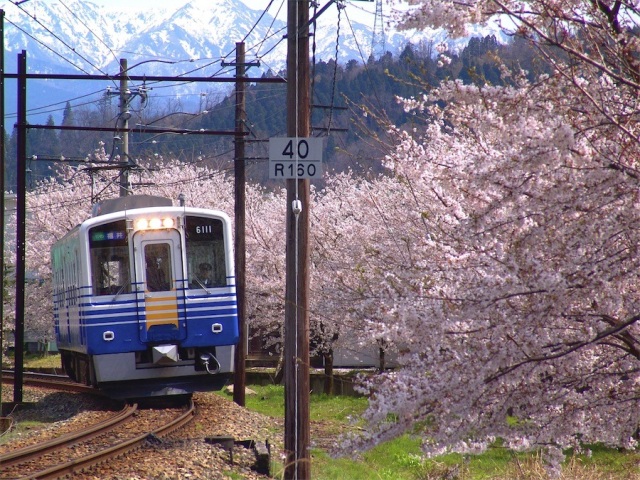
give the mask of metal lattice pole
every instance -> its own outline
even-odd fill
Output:
[[[383,0],[376,0],[376,6],[374,24],[372,37],[371,54],[376,59],[381,57],[385,52],[385,40],[384,23],[382,9],[382,4]]]

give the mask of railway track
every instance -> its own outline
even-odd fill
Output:
[[[120,411],[100,422],[45,442],[7,452],[0,455],[0,479],[44,479],[59,478],[90,469],[94,466],[142,446],[150,439],[165,436],[185,425],[193,419],[195,412],[194,404],[191,400],[186,407],[154,410],[138,409],[137,404],[127,405]]]
[[[15,450],[5,454],[0,454],[0,463],[3,471],[9,467],[36,459],[43,455],[76,443],[89,440],[94,437],[130,420],[137,409],[137,404],[131,404],[125,406],[122,410],[111,417],[81,430],[62,435],[51,440]]]
[[[48,388],[58,390],[69,391],[81,393],[88,393],[96,395],[101,395],[99,391],[92,387],[73,382],[69,377],[63,375],[45,374],[39,373],[23,372],[23,385],[33,386],[43,388]],[[2,380],[3,384],[8,382],[14,380],[14,372],[11,370],[2,370]]]

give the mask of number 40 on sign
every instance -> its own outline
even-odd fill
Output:
[[[269,179],[308,179],[321,178],[322,174],[322,139],[314,137],[295,138],[279,137],[269,139]]]

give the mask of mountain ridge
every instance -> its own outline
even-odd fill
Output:
[[[183,0],[168,8],[143,9],[132,2],[131,8],[120,10],[84,0],[32,0],[20,6],[4,1],[0,6],[5,12],[5,73],[15,72],[18,52],[27,51],[27,69],[29,73],[57,73],[118,74],[120,58],[127,58],[130,73],[134,75],[163,76],[195,75],[233,77],[235,69],[231,67],[224,68],[220,62],[235,60],[236,42],[245,41],[247,62],[260,62],[260,68],[251,68],[246,74],[257,78],[269,70],[278,74],[286,68],[286,22],[260,10],[250,8],[239,0]],[[320,15],[312,41],[313,55],[316,61],[328,61],[338,56],[337,61],[343,65],[352,59],[365,64],[370,54],[373,25],[365,25],[341,12],[338,23],[331,15]],[[42,85],[28,88],[28,101],[30,108],[91,92],[97,85],[80,86],[80,82],[68,82],[49,89]],[[399,32],[389,28],[386,34],[386,50],[396,56],[408,43],[448,41],[442,31]],[[190,104],[189,95],[198,98],[202,85],[176,85],[175,94],[185,96],[179,101]],[[208,84],[209,93],[224,93],[232,89],[230,84]],[[10,90],[6,96],[10,112],[14,95]],[[99,85],[105,89],[109,82]],[[449,41],[454,49],[457,43]]]

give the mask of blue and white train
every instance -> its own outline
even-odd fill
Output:
[[[106,201],[94,207],[94,216],[77,226],[52,247],[53,291],[56,340],[65,371],[75,381],[95,386],[115,398],[133,398],[182,394],[221,388],[232,376],[234,364],[234,348],[239,338],[239,332],[230,219],[223,212],[205,209],[173,206],[170,199],[151,196],[127,196]]]

